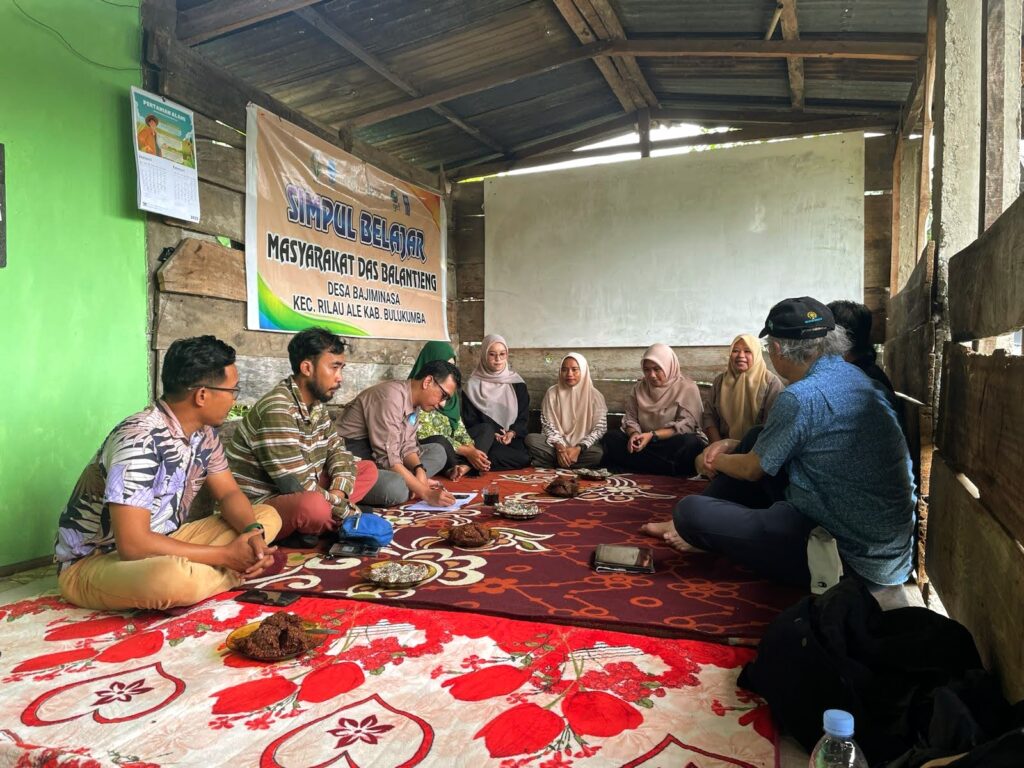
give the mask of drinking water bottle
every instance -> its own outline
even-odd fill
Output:
[[[831,709],[825,711],[823,718],[824,734],[811,752],[809,768],[868,768],[868,764],[860,748],[853,739],[854,727],[854,719],[851,714],[842,710]]]

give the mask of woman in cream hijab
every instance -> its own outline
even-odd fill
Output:
[[[503,337],[493,334],[485,337],[482,343],[480,360],[466,383],[462,409],[462,418],[476,447],[488,455],[491,470],[518,469],[529,466],[530,458],[524,442],[527,431],[529,411],[529,398],[527,386],[521,377],[508,367],[508,347]]]
[[[767,368],[758,339],[751,334],[742,334],[735,337],[730,348],[728,369],[716,377],[713,383],[709,407],[704,413],[703,427],[711,443],[726,438],[741,439],[752,427],[763,423],[777,396],[784,388],[781,379]]]
[[[603,395],[594,388],[585,356],[571,352],[561,360],[558,383],[548,389],[542,402],[541,415],[542,434],[529,434],[525,441],[534,466],[540,468],[560,468],[597,467],[604,456],[600,440],[607,431],[607,407]]]
[[[689,477],[694,474],[694,461],[708,442],[701,429],[703,408],[699,390],[693,381],[681,373],[678,360],[670,347],[659,343],[648,348],[642,359],[643,378],[639,380],[627,398],[621,431],[610,431],[605,438],[606,463],[631,472]]]

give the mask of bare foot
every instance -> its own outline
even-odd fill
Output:
[[[455,481],[460,479],[468,473],[470,468],[466,465],[461,464],[456,466],[447,473],[447,477],[451,480]]]
[[[672,527],[673,529],[665,533],[663,537],[665,542],[678,551],[684,553],[697,551],[697,549],[684,540]]]
[[[658,538],[664,538],[670,532],[674,532],[674,527],[671,521],[663,522],[649,522],[642,525],[640,531],[644,534]]]

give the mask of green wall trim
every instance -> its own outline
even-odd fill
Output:
[[[141,30],[138,9],[78,0],[18,0],[27,13],[58,30],[80,54],[114,70],[78,59],[54,34],[29,20],[11,3],[0,3],[0,72],[5,73],[0,91],[0,141],[6,148],[8,264],[0,272],[0,363],[3,385],[0,409],[0,567],[33,560],[51,553],[57,518],[79,475],[103,439],[120,420],[145,406],[148,400],[147,287],[144,216],[136,209],[128,87],[141,84],[140,64]]]

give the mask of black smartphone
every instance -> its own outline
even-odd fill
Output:
[[[237,601],[246,602],[275,607],[282,607],[290,605],[298,600],[302,596],[298,593],[266,590],[251,589],[239,595],[235,598]]]
[[[370,557],[378,555],[380,549],[379,545],[373,544],[344,541],[340,541],[332,545],[328,553],[329,557],[335,558],[352,556],[361,557]]]

